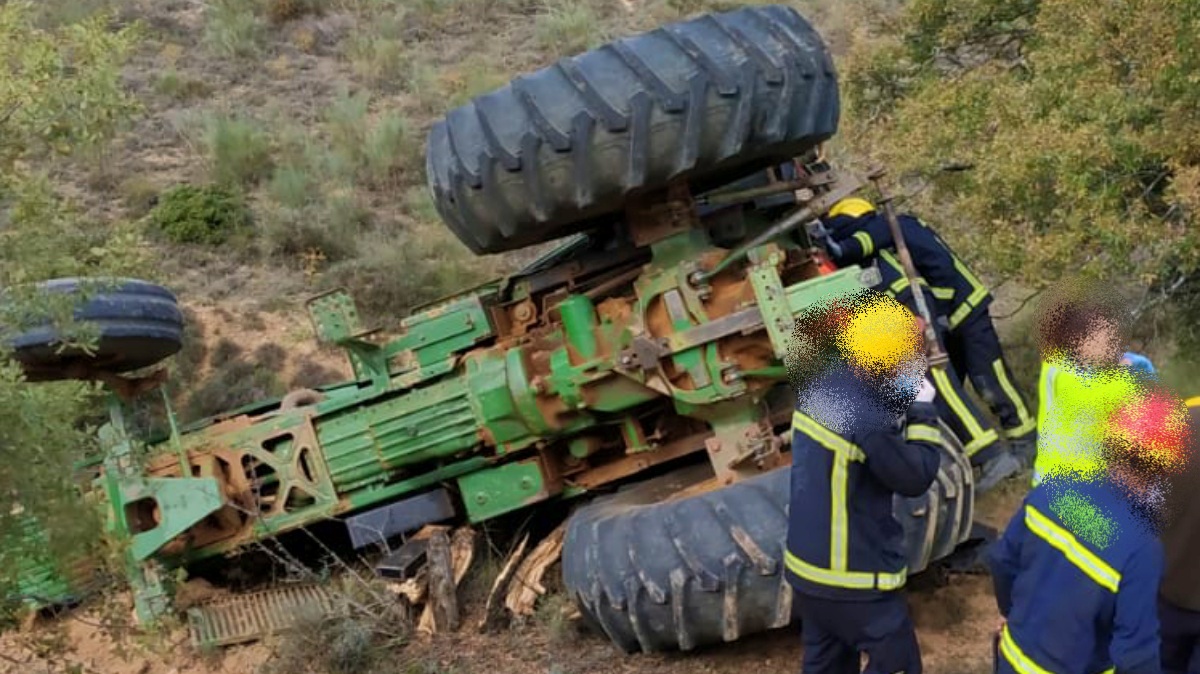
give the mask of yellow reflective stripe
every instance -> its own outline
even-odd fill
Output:
[[[909,286],[908,278],[902,277],[891,284],[889,291],[897,295]]]
[[[860,244],[862,248],[862,254],[864,257],[868,257],[872,255],[875,249],[873,241],[868,233],[864,231],[858,231],[853,236]]]
[[[848,510],[847,493],[849,455],[844,451],[838,451],[834,453],[830,490],[830,568],[835,571],[845,571],[848,567]]]
[[[1053,674],[1028,658],[1025,654],[1013,640],[1006,624],[1002,629],[1000,649],[1006,660],[1019,674]]]
[[[831,570],[812,565],[797,557],[791,551],[785,551],[785,565],[794,574],[808,581],[822,585],[850,589],[872,590],[877,589],[885,591],[899,589],[905,584],[907,567],[896,573],[877,573]]]
[[[934,380],[934,384],[937,391],[946,401],[953,412],[966,429],[974,444],[988,435],[973,416],[952,385],[945,371],[937,368],[931,368],[930,373]],[[995,435],[994,431],[990,434]]]
[[[1030,415],[1021,397],[1008,377],[1002,359],[995,359],[992,365],[993,370],[1002,388],[1016,408],[1018,417],[1022,422],[1021,426],[1012,432],[1027,432],[1035,426],[1036,422]]]
[[[955,292],[953,288],[937,287],[931,287],[931,291],[935,298],[946,301],[954,299]]]
[[[966,319],[974,308],[968,301],[964,301],[954,310],[949,319],[949,327],[952,329],[956,328],[960,323]]]
[[[987,289],[979,280],[961,261],[957,256],[953,256],[953,262],[956,269],[968,282],[974,289],[966,301],[973,307],[983,300],[987,294]]]
[[[1010,429],[1006,429],[1007,438],[1019,438],[1035,430],[1037,426],[1037,423],[1035,419],[1030,418],[1019,425]]]
[[[942,443],[943,438],[939,430],[932,426],[923,424],[913,424],[906,427],[905,436],[906,440],[911,441],[917,441],[938,444]]]
[[[1076,566],[1098,584],[1112,592],[1117,592],[1122,575],[1082,545],[1071,532],[1059,526],[1031,505],[1025,505],[1025,524],[1035,534],[1061,552]]]
[[[793,414],[793,428],[809,437],[833,453],[833,463],[830,487],[830,563],[832,570],[842,571],[846,569],[848,564],[848,504],[847,500],[848,466],[849,461],[862,461],[865,457],[861,449],[823,427],[810,417],[798,411]]]
[[[858,461],[864,460],[865,456],[859,448],[824,427],[804,413],[797,411],[793,415],[793,427],[831,451],[846,453],[851,460]]]
[[[1198,396],[1187,399],[1184,404],[1188,407],[1195,407],[1200,406],[1200,396]]]
[[[968,457],[972,457],[980,451],[988,447],[999,440],[999,435],[995,429],[990,429],[982,435],[974,439],[963,448]]]

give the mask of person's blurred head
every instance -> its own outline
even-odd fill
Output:
[[[1190,458],[1187,454],[1188,440],[1191,431],[1188,410],[1182,401],[1163,388],[1147,386],[1113,412],[1106,420],[1103,431],[1102,451],[1110,476],[1135,497],[1145,500],[1162,487],[1165,477],[1184,468]]]
[[[872,290],[863,290],[808,308],[796,323],[786,361],[789,378],[801,408],[824,408],[834,403],[845,410],[880,411],[880,418],[900,416],[912,404],[926,371],[925,344],[917,319],[909,310],[892,298]],[[853,399],[829,401],[829,383],[832,378],[854,381],[858,393]]]
[[[1119,298],[1098,288],[1079,283],[1068,283],[1056,288],[1041,304],[1037,322],[1039,347],[1044,360],[1064,359],[1075,364],[1090,367],[1107,367],[1119,365],[1126,336],[1125,316]]]

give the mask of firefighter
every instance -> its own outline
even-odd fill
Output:
[[[1121,367],[1123,360],[1137,354],[1121,353],[1124,328],[1119,300],[1073,284],[1064,284],[1041,302],[1037,323],[1039,347],[1043,362],[1039,379],[1038,424],[1038,441],[1032,480],[1034,487],[1050,474],[1087,479],[1103,473],[1103,462],[1100,452],[1101,421],[1117,407],[1134,397],[1147,379],[1138,376],[1132,366]]]
[[[1021,469],[1021,463],[999,440],[999,436],[991,422],[983,416],[966,393],[962,379],[957,374],[952,363],[948,363],[943,371],[935,369],[930,371],[930,377],[937,392],[936,403],[940,417],[945,420],[962,444],[973,466],[980,472],[975,485],[979,493],[986,492]],[[916,315],[918,311],[910,284],[901,264],[890,250],[881,250],[874,263],[880,274],[881,282],[874,288],[895,299]],[[935,316],[935,331],[944,347],[947,340],[946,329],[936,318],[944,316],[944,303],[936,301],[925,279],[917,277],[930,310]],[[822,226],[815,231],[819,242],[824,244],[832,255],[837,253],[838,243],[830,239]]]
[[[1189,432],[1187,436],[1186,468],[1167,477],[1171,484],[1166,496],[1165,509],[1167,521],[1161,536],[1165,559],[1164,574],[1159,591],[1158,612],[1161,628],[1161,661],[1164,674],[1195,674],[1200,671],[1200,563],[1200,497],[1200,461],[1196,458],[1200,449],[1200,398],[1190,398],[1186,403],[1189,409]]]
[[[1076,674],[1159,674],[1160,670],[1160,643],[1156,601],[1163,565],[1163,551],[1156,534],[1160,513],[1154,501],[1162,470],[1178,464],[1183,413],[1178,399],[1155,393],[1136,397],[1111,415],[1103,433],[1105,473],[1092,479],[1053,475],[1031,490],[1003,534],[988,552],[998,607],[1004,620],[996,642],[997,672]]]
[[[968,377],[975,389],[999,420],[1005,436],[1021,459],[1031,464],[1036,446],[1036,420],[1015,384],[989,313],[992,295],[935,231],[910,214],[897,217],[917,270],[931,285],[931,293],[944,306],[947,319],[946,348],[959,377]],[[840,265],[860,263],[894,247],[888,221],[868,201],[858,198],[848,198],[839,202],[830,210],[827,221],[840,250],[834,261]]]
[[[867,653],[869,674],[921,674],[920,651],[903,593],[907,566],[903,529],[893,516],[894,495],[914,497],[924,494],[937,476],[940,460],[934,388],[925,377],[924,344],[914,315],[892,299],[869,289],[836,305],[812,310],[797,322],[794,344],[809,345],[798,354],[793,346],[789,377],[798,397],[793,423],[790,520],[785,558],[788,580],[793,587],[802,628],[805,674],[843,674],[860,671],[860,653]]]

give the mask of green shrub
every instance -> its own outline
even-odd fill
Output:
[[[277,167],[274,171],[268,189],[269,195],[282,206],[293,209],[301,209],[310,203],[313,199],[314,182],[311,178],[306,168],[291,165]]]
[[[183,101],[206,96],[211,92],[211,88],[203,81],[190,78],[173,69],[168,69],[158,76],[155,82],[155,90],[160,94],[179,101]]]
[[[543,48],[557,55],[570,55],[579,53],[596,46],[605,39],[606,35],[600,19],[589,5],[581,0],[562,0],[547,5],[544,12],[537,15],[534,24],[536,38]]]
[[[204,38],[206,43],[217,53],[223,56],[239,58],[255,56],[260,52],[263,35],[263,23],[256,13],[256,0],[214,0],[208,4]]]
[[[203,138],[209,159],[213,182],[226,185],[245,185],[254,184],[269,174],[273,164],[271,154],[270,140],[267,134],[256,121],[246,118],[214,115],[207,118]]]
[[[234,235],[247,228],[251,221],[249,210],[237,194],[218,186],[199,187],[188,185],[181,185],[163,194],[157,206],[149,213],[150,221],[154,228],[170,241],[183,244],[195,244],[218,245],[226,242]]]
[[[399,113],[390,112],[381,116],[368,131],[365,139],[364,156],[365,169],[370,182],[377,186],[386,186],[392,184],[396,171],[418,164],[423,158],[418,144],[411,131],[408,119]]]

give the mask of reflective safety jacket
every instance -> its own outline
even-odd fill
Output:
[[[897,218],[917,271],[931,284],[931,291],[939,300],[950,304],[947,313],[950,329],[954,330],[977,310],[988,306],[993,298],[985,286],[966,266],[937,233],[918,219],[909,215],[899,215]],[[894,246],[890,228],[884,215],[878,211],[862,217],[838,216],[827,221],[833,238],[841,247],[841,255],[833,260],[840,266],[858,263]]]
[[[1024,674],[1097,674],[1116,671],[1122,674],[1160,674],[1159,632],[1156,599],[1163,568],[1163,552],[1151,528],[1136,513],[1136,509],[1107,476],[1093,481],[1056,481],[1032,489],[1002,536],[988,552],[998,606],[1008,622],[1001,633],[1000,657],[1012,670]]]
[[[870,403],[864,387],[844,370],[832,373],[812,391],[801,393],[793,420],[790,516],[785,562],[789,581],[798,592],[832,599],[871,600],[906,583],[907,563],[902,526],[893,516],[894,494],[915,497],[924,493],[936,477],[940,462],[936,409],[929,403],[913,403],[906,414],[906,427]]]
[[[916,316],[918,314],[911,284],[898,258],[893,251],[884,249],[878,252],[875,266],[879,270],[882,281],[874,289],[891,297],[910,309]],[[916,280],[930,309],[934,320],[944,319],[948,321],[951,297],[944,293],[939,297],[923,276],[918,276]]]
[[[1101,475],[1106,471],[1100,453],[1103,425],[1109,416],[1122,404],[1130,401],[1137,391],[1137,379],[1128,367],[1112,367],[1100,373],[1085,370],[1061,360],[1043,361],[1039,380],[1038,427],[1038,444],[1032,483],[1037,486],[1048,473],[1087,480]]]
[[[952,428],[958,433],[968,455],[986,457],[982,452],[995,445],[1000,440],[995,428],[986,428],[974,406],[965,399],[965,391],[957,384],[958,380],[952,367],[948,366],[945,370],[931,369],[928,374],[938,393],[936,404],[944,418],[949,419],[946,415],[952,415],[957,422]],[[895,299],[915,315],[919,315],[910,281],[903,271],[902,265],[891,251],[881,250],[875,260],[882,279],[875,289]],[[921,288],[935,324],[935,332],[944,349],[947,340],[946,315],[947,303],[936,298],[922,276],[917,276],[917,283]]]

